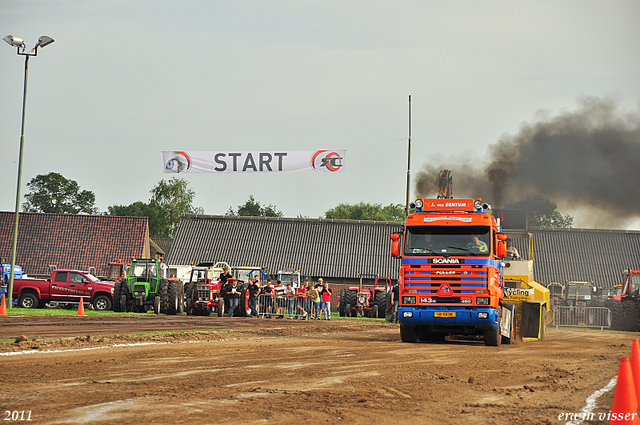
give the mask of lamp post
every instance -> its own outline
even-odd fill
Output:
[[[411,171],[410,173],[411,161],[411,95],[409,95],[409,126],[408,149],[408,158],[407,175],[406,192],[405,215],[408,216],[410,211],[410,177]]]
[[[44,47],[54,42],[53,38],[46,36],[41,36],[33,49],[27,51],[23,39],[9,35],[2,39],[10,45],[17,48],[17,54],[25,56],[25,67],[23,97],[20,147],[19,156],[17,184],[14,225],[11,258],[10,278],[7,295],[8,308],[12,308],[12,300],[14,277],[14,272],[17,246],[18,226],[20,199],[21,176],[22,170],[22,161],[24,141],[24,131],[27,89],[28,63],[30,56],[37,56],[38,47]]]

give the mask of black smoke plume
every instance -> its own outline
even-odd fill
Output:
[[[438,191],[438,174],[441,169],[451,168],[453,178],[453,193],[456,198],[481,197],[498,209],[528,196],[540,195],[558,203],[560,207],[588,214],[584,221],[601,228],[617,227],[640,217],[640,112],[622,113],[614,100],[588,97],[579,99],[576,112],[567,112],[532,123],[524,123],[517,135],[505,135],[488,148],[488,161],[481,170],[469,160],[440,161],[425,164],[417,175],[416,192],[420,197],[434,197]]]

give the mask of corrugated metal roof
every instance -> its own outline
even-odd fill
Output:
[[[390,255],[390,233],[402,232],[402,224],[395,222],[251,217],[186,215],[181,218],[172,247],[165,261],[172,265],[187,265],[191,263],[225,261],[234,266],[265,266],[270,274],[284,268],[300,268],[302,275],[335,278],[357,278],[359,273],[374,273],[394,279],[398,278],[399,260]]]
[[[265,266],[270,274],[282,268],[299,268],[303,275],[347,279],[355,279],[359,273],[374,273],[397,280],[400,262],[390,255],[390,233],[402,232],[402,223],[365,221],[221,216],[201,216],[187,215],[182,217],[170,253],[165,259],[170,265],[186,265],[190,263],[224,261],[233,265]],[[599,287],[610,287],[620,283],[623,268],[640,269],[640,232],[587,229],[533,228],[528,230],[533,239],[534,277],[538,282],[592,281]],[[527,254],[528,239],[512,237],[513,243],[523,257]]]
[[[621,282],[621,276],[624,269],[640,269],[640,231],[622,231],[589,229],[533,228],[528,230],[533,239],[534,273],[535,280],[547,284],[553,282],[563,283],[566,279],[570,281],[593,281],[597,287],[611,287]],[[527,252],[527,239],[512,238],[513,243],[522,256]]]

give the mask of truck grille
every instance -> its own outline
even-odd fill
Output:
[[[450,265],[412,264],[408,267],[403,267],[404,287],[402,295],[416,296],[420,304],[462,304],[466,305],[473,304],[476,296],[489,294],[489,281],[499,280],[499,270],[491,264],[467,264],[461,265]]]
[[[146,289],[145,285],[134,285],[134,293],[141,295],[145,295],[146,293]]]
[[[210,292],[209,285],[198,285],[197,288],[198,297],[198,301],[208,302],[210,298]]]

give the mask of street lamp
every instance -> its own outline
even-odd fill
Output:
[[[21,134],[19,156],[17,185],[14,226],[12,246],[11,259],[10,278],[7,296],[8,307],[12,308],[12,298],[14,278],[14,272],[16,256],[20,199],[21,176],[22,170],[22,160],[24,140],[24,130],[28,71],[28,61],[30,56],[37,56],[38,47],[44,47],[54,42],[53,38],[46,36],[41,36],[33,49],[27,51],[23,39],[9,35],[2,39],[10,45],[17,48],[17,54],[25,56],[25,64],[24,85],[22,111]]]

